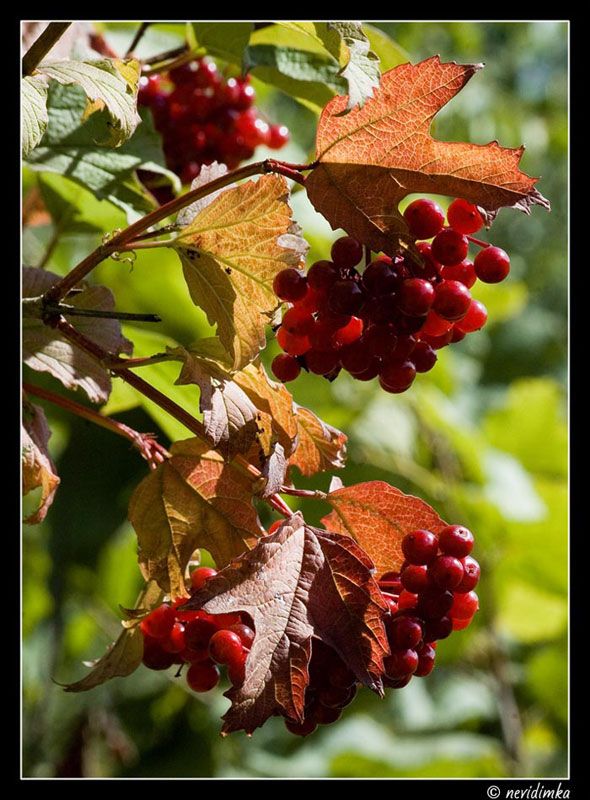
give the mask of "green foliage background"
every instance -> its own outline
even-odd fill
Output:
[[[333,384],[304,375],[291,388],[297,401],[349,435],[348,466],[338,473],[346,484],[379,478],[425,499],[447,520],[467,524],[476,534],[475,556],[482,563],[481,610],[471,626],[439,644],[435,673],[381,699],[362,689],[337,725],[321,729],[306,741],[291,736],[275,718],[249,738],[240,733],[221,739],[219,718],[228,706],[221,689],[198,697],[171,675],[140,670],[83,695],[65,694],[56,682],[71,682],[86,673],[82,662],[98,657],[118,633],[119,605],[132,606],[140,586],[134,534],[125,517],[130,493],[146,473],[146,465],[123,440],[45,404],[53,432],[50,447],[62,482],[45,523],[24,528],[22,594],[23,775],[38,777],[444,777],[566,776],[568,771],[568,474],[567,470],[568,152],[568,25],[561,22],[374,22],[416,62],[438,52],[444,60],[487,65],[437,117],[434,134],[438,139],[528,147],[520,165],[527,174],[542,177],[538,188],[552,202],[551,214],[535,206],[530,216],[504,209],[487,236],[511,255],[513,269],[506,284],[476,289],[491,315],[485,330],[442,352],[434,372],[420,376],[409,393],[395,397],[341,375]],[[125,327],[140,356],[161,350],[163,338],[186,344],[210,331],[203,316],[191,303],[173,253],[143,251],[133,265],[104,262],[91,278],[113,289],[119,309],[160,313],[162,325]],[[23,261],[64,274],[100,241],[101,234],[127,224],[122,210],[59,175],[24,170],[23,189],[40,186],[54,223],[25,230]],[[316,117],[312,112],[260,82],[257,102],[271,120],[288,124],[293,140],[280,156],[296,163],[311,155]],[[156,431],[162,443],[187,436],[187,430],[117,383],[106,411],[140,431]],[[293,196],[295,215],[311,245],[309,262],[325,256],[337,234],[314,212],[302,191]],[[178,368],[164,363],[141,374],[197,412],[197,388],[172,386]],[[178,42],[176,26],[155,25],[143,45],[157,53]],[[107,37],[124,51],[137,26],[103,25]],[[327,509],[304,500],[299,506],[315,524]],[[327,489],[328,474],[297,484]],[[26,371],[25,378],[51,387],[50,378]],[[272,343],[264,355],[269,363],[277,348]],[[263,522],[273,520],[265,506]]]

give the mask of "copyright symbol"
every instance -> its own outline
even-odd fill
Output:
[[[494,800],[500,796],[500,789],[497,785],[492,785],[488,787],[487,792],[487,796],[493,800]]]

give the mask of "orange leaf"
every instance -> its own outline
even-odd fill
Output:
[[[328,531],[345,533],[353,537],[374,562],[378,577],[389,570],[398,570],[405,559],[401,550],[401,540],[411,530],[422,528],[437,533],[447,525],[428,504],[419,498],[405,494],[398,489],[382,481],[371,481],[336,490],[328,494],[326,500],[335,509],[321,521]]]
[[[324,108],[318,125],[316,159],[320,163],[306,180],[308,196],[316,209],[328,219],[333,228],[341,228],[374,250],[394,256],[400,247],[414,249],[414,241],[398,208],[399,201],[411,193],[431,193],[462,198],[483,208],[489,223],[500,207],[515,207],[529,214],[530,205],[537,204],[549,208],[549,202],[533,187],[537,180],[522,173],[518,167],[524,148],[503,148],[495,141],[485,145],[438,142],[430,136],[429,130],[434,115],[453,98],[482,65],[459,65],[455,63],[444,63],[436,56],[415,65],[403,64],[383,74],[380,86],[362,107],[341,116],[347,105],[347,97],[336,97]]]

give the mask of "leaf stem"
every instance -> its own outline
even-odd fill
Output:
[[[116,319],[151,322],[162,322],[161,318],[157,314],[126,312],[112,311],[82,308],[61,303],[44,303],[44,309],[45,313],[52,313],[61,314],[65,316],[79,316],[97,318]]]
[[[141,434],[128,426],[109,417],[104,416],[68,398],[27,382],[23,382],[23,388],[26,393],[43,399],[95,424],[129,440],[139,451],[142,456],[149,464],[151,469],[154,469],[170,455],[166,449],[157,443],[153,434]]]
[[[47,54],[70,26],[73,22],[50,22],[44,30],[31,46],[22,58],[22,73],[23,77],[31,75]]]
[[[285,494],[293,496],[326,501],[327,497],[327,494],[318,490],[297,489],[293,487],[282,486],[280,490],[280,494]]]

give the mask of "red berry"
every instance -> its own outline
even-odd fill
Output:
[[[407,591],[408,590],[403,589],[400,594],[398,601],[399,609],[415,608],[418,600],[418,595]]]
[[[192,591],[196,591],[203,587],[206,581],[211,577],[217,576],[217,570],[210,567],[197,567],[191,574],[190,579]]]
[[[351,280],[338,280],[330,288],[328,297],[329,307],[332,311],[340,314],[357,315],[363,305],[365,298],[363,291],[357,283]]]
[[[457,265],[467,257],[469,242],[465,236],[450,228],[446,228],[436,235],[432,243],[432,255],[435,260],[443,265]]]
[[[437,312],[433,310],[429,312],[426,323],[422,329],[421,334],[437,337],[446,334],[451,329],[453,324],[450,320],[444,319],[436,313]]]
[[[194,692],[205,692],[211,690],[218,684],[220,677],[220,672],[218,667],[211,661],[204,661],[191,664],[186,675],[186,679],[189,686]]]
[[[463,630],[471,624],[473,618],[472,617],[465,619],[452,618],[452,626],[453,630]]]
[[[181,622],[176,622],[167,636],[161,640],[161,645],[163,649],[171,653],[180,653],[185,649],[184,626]]]
[[[414,648],[419,644],[422,639],[423,633],[422,625],[418,619],[410,616],[399,616],[390,621],[387,626],[388,635],[393,646],[403,649],[406,648]]]
[[[393,265],[391,258],[387,256],[380,256],[372,261],[366,268],[363,273],[361,281],[363,287],[368,294],[372,296],[378,296],[389,293],[395,290],[399,282],[399,277]]]
[[[314,327],[315,321],[313,315],[309,312],[296,306],[294,306],[285,312],[282,319],[282,326],[290,335],[299,336],[309,336]]]
[[[288,268],[279,272],[275,277],[273,281],[273,289],[275,293],[281,300],[289,302],[295,302],[302,299],[306,295],[307,289],[307,280],[304,273],[294,268]]]
[[[400,580],[403,587],[408,591],[414,593],[419,593],[429,588],[431,584],[429,572],[426,565],[407,564],[401,572]]]
[[[144,635],[142,663],[148,668],[154,670],[161,670],[168,669],[172,664],[176,663],[177,655],[164,649],[161,644],[161,640],[155,639]]]
[[[391,655],[384,659],[385,674],[388,678],[399,679],[414,673],[418,666],[419,660],[418,652],[411,648],[393,648]]]
[[[344,326],[338,329],[333,336],[334,343],[338,345],[348,345],[359,339],[363,331],[363,321],[359,318],[351,315],[349,322]]]
[[[331,261],[327,260],[319,260],[313,264],[309,269],[307,275],[309,286],[315,289],[322,290],[327,290],[338,280],[342,278],[342,273],[339,267]]]
[[[282,349],[291,356],[295,356],[302,355],[310,349],[311,345],[309,338],[306,336],[296,336],[289,334],[282,326],[277,333],[277,342]]]
[[[445,591],[434,589],[420,592],[417,603],[417,608],[421,615],[428,619],[436,619],[448,614],[453,604],[453,593],[450,591]],[[430,637],[425,633],[426,640],[429,641],[435,637]]]
[[[457,265],[450,265],[442,267],[441,272],[441,276],[446,280],[453,280],[461,282],[469,289],[476,283],[477,278],[473,264],[469,259],[465,259]]]
[[[477,277],[483,282],[492,284],[501,282],[508,276],[510,269],[510,259],[504,250],[498,247],[489,246],[482,249],[476,256],[474,260],[474,267]]]
[[[452,605],[448,614],[454,619],[470,619],[479,608],[478,595],[473,591],[466,593],[461,593],[455,594]]]
[[[471,303],[467,312],[463,319],[459,320],[456,324],[457,329],[464,333],[470,333],[481,329],[486,323],[488,315],[485,306],[478,300],[472,299]]]
[[[218,631],[217,626],[211,617],[206,618],[200,618],[187,622],[185,626],[185,644],[188,649],[201,652],[204,649],[208,648],[209,642],[214,633]]]
[[[215,632],[210,638],[208,648],[210,658],[219,664],[227,664],[240,658],[242,653],[242,643],[240,637],[234,632],[226,629],[222,629]]]
[[[285,145],[289,140],[290,136],[289,129],[283,125],[270,125],[268,147],[272,149],[279,149]]]
[[[436,640],[445,639],[452,633],[453,627],[453,622],[451,618],[448,614],[444,614],[443,616],[427,619],[424,626],[424,638],[432,643]]]
[[[245,668],[247,657],[247,650],[243,650],[240,656],[228,664],[227,669],[227,677],[234,686],[240,686],[245,681]]]
[[[243,647],[249,650],[254,640],[255,634],[254,630],[244,623],[235,623],[228,628],[228,630],[232,631],[239,637]]]
[[[424,316],[429,312],[435,300],[435,290],[433,286],[429,281],[418,278],[409,278],[401,283],[399,291],[399,308],[406,314],[414,316]]]
[[[382,388],[389,393],[401,393],[407,390],[414,380],[416,373],[416,369],[413,363],[408,360],[398,362],[391,362],[384,367],[379,374],[379,381]]]
[[[351,268],[357,265],[361,260],[363,253],[363,247],[361,243],[353,237],[346,236],[338,239],[334,242],[331,248],[331,259],[339,266],[343,268]]]
[[[437,355],[435,350],[425,341],[418,341],[411,355],[411,360],[415,367],[418,373],[423,373],[427,372],[433,368],[437,360]]]
[[[459,233],[468,235],[477,232],[484,224],[483,220],[476,206],[471,204],[461,198],[457,198],[451,203],[447,211],[447,219],[449,226]]]
[[[340,357],[337,350],[324,350],[310,349],[306,355],[306,365],[309,370],[315,374],[326,375],[333,371],[340,363]]]
[[[287,719],[285,721],[285,726],[288,731],[296,735],[306,736],[314,732],[317,728],[317,723],[314,719],[307,718],[300,722]]]
[[[472,533],[466,527],[459,525],[452,525],[444,528],[439,534],[438,539],[440,548],[443,553],[458,558],[463,558],[469,555],[474,545],[474,538]]]
[[[419,677],[424,677],[430,674],[434,667],[436,655],[435,649],[429,644],[425,644],[423,648],[419,652],[419,658],[418,665],[414,673],[414,676]]]
[[[402,541],[402,551],[406,559],[410,564],[425,565],[433,561],[437,554],[438,550],[438,540],[435,534],[427,530],[421,529],[417,529],[405,535]]]
[[[433,583],[440,589],[449,590],[455,589],[460,583],[464,576],[464,568],[462,562],[454,556],[446,555],[440,555],[429,565],[428,572]]]
[[[479,563],[475,559],[470,556],[466,556],[461,560],[463,565],[464,573],[462,580],[454,589],[454,593],[467,593],[474,589],[479,581],[481,570]]]
[[[426,198],[421,198],[410,203],[404,212],[404,218],[409,228],[412,235],[419,239],[429,239],[438,234],[442,229],[445,218],[444,212],[440,205],[433,201]]]
[[[175,611],[169,604],[162,604],[149,613],[140,623],[140,628],[144,634],[155,639],[161,639],[169,635],[176,621],[176,616]]]
[[[452,321],[458,320],[465,316],[471,303],[471,294],[469,290],[463,283],[453,280],[444,280],[436,287],[433,307],[436,313],[444,319]]]
[[[296,379],[300,373],[301,367],[296,358],[289,354],[283,353],[284,354],[279,354],[272,360],[271,369],[276,378],[283,383],[289,382]]]

